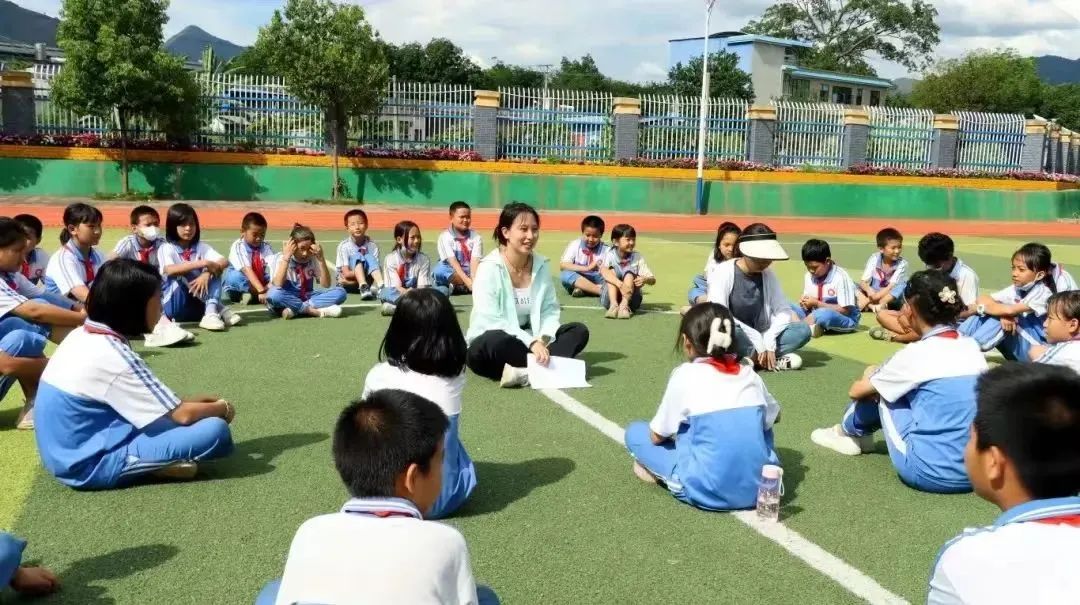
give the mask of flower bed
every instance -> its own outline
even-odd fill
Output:
[[[954,179],[982,179],[1080,183],[1080,176],[1057,173],[1016,171],[998,172],[927,168],[898,168],[858,165],[848,168],[808,165],[794,167],[776,166],[737,160],[706,161],[705,169],[731,171],[827,173],[878,176],[919,177]],[[126,146],[132,150],[217,152],[222,153],[258,153],[270,155],[326,156],[325,152],[318,150],[291,148],[259,148],[245,145],[228,147],[189,145],[153,139],[131,139]],[[380,159],[479,162],[485,161],[477,152],[442,148],[400,150],[358,147],[347,150],[343,157]],[[64,135],[0,136],[0,145],[110,149],[120,149],[120,139],[113,137],[102,137],[96,134]],[[661,160],[645,159],[598,161],[554,158],[508,159],[496,160],[504,163],[636,167],[696,170],[696,160],[692,158],[667,159]]]

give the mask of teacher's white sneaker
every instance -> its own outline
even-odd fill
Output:
[[[513,388],[527,386],[529,381],[528,372],[526,368],[518,368],[505,364],[500,382],[500,387],[505,388]]]

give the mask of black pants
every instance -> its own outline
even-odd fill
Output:
[[[501,330],[492,330],[484,333],[474,340],[468,349],[467,364],[475,374],[494,380],[500,380],[504,365],[508,364],[514,367],[523,368],[527,366],[528,347],[517,338]],[[589,332],[587,327],[580,323],[563,324],[557,331],[555,340],[548,347],[550,355],[561,357],[576,357],[586,346],[589,340]]]

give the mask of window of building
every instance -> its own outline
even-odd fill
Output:
[[[880,91],[874,90],[870,90],[870,106],[881,106],[881,95]]]
[[[833,102],[838,104],[851,105],[852,103],[853,93],[850,87],[835,86],[837,87],[833,87]]]
[[[790,100],[807,102],[812,100],[810,84],[809,80],[790,78],[787,81],[788,86],[787,95]]]
[[[862,88],[856,89],[855,105],[859,106],[863,105],[864,92]]]
[[[830,97],[830,90],[828,84],[821,84],[819,96],[819,100],[822,102],[828,102]]]

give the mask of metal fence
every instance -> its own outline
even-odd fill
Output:
[[[214,148],[234,147],[320,149],[323,145],[323,113],[319,108],[303,103],[288,93],[281,77],[245,76],[231,74],[199,73],[197,79],[203,91],[202,117],[196,139],[198,145]]]
[[[697,158],[701,98],[673,95],[640,95],[641,117],[639,124],[639,154],[642,158],[659,160],[668,159]],[[705,157],[709,161],[746,159],[749,125],[747,115],[748,103],[737,99],[711,98],[707,105],[706,122]]]
[[[777,111],[775,146],[775,161],[777,165],[785,166],[816,165],[828,167],[839,167],[842,162],[842,154],[844,139],[844,105],[780,102],[775,104]]]
[[[499,158],[554,158],[572,160],[611,160],[613,155],[612,95],[597,92],[519,88],[500,88],[501,105],[497,114],[498,144]]]
[[[934,111],[907,108],[867,107],[870,120],[870,124],[866,163],[873,166],[903,168],[930,168],[932,160],[932,149],[935,136]]]
[[[472,112],[475,91],[472,87],[455,85],[413,83],[392,81],[384,104],[379,114],[352,120],[349,131],[349,141],[361,147],[400,149],[445,148],[465,151],[473,149],[473,131]]]
[[[118,129],[116,119],[104,119],[100,116],[80,115],[61,107],[52,97],[52,83],[59,74],[61,65],[55,64],[34,64],[31,73],[34,88],[35,110],[35,126],[37,133],[45,135],[72,135],[91,134],[105,136]],[[134,138],[163,140],[164,136],[151,122],[140,119],[133,119],[129,125],[130,136]]]
[[[974,170],[994,172],[1002,172],[1020,169],[1025,139],[1026,116],[1015,114],[1000,114],[969,112],[953,112],[959,119],[959,129],[957,167],[962,170]]]

